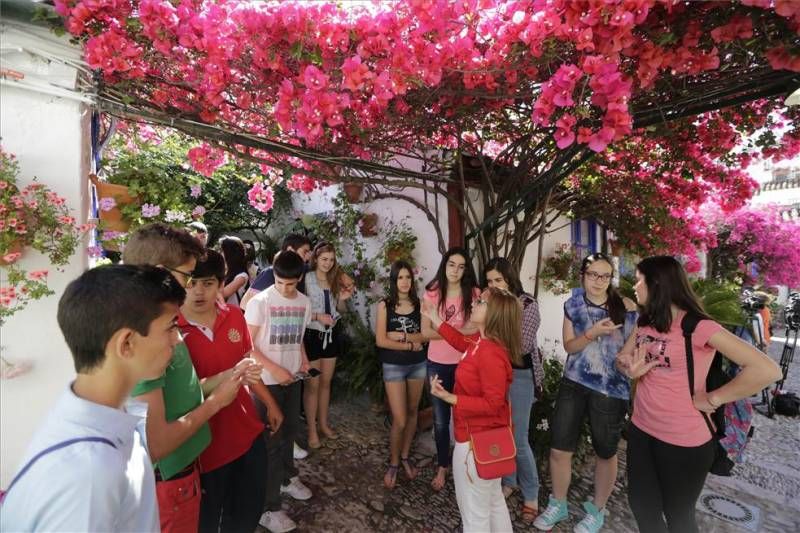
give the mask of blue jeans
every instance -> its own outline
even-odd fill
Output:
[[[517,449],[516,462],[517,470],[515,474],[502,478],[502,485],[514,486],[519,485],[525,501],[538,501],[539,481],[537,467],[529,439],[529,429],[532,406],[535,401],[534,390],[533,374],[531,369],[513,369],[513,380],[509,390],[509,398],[511,407],[515,444]]]
[[[451,405],[443,400],[442,400],[431,395],[431,400],[433,409],[434,427],[434,433],[437,452],[437,460],[438,466],[446,468],[450,466],[451,461],[450,450],[450,431]],[[444,364],[427,360],[428,381],[432,376],[437,375],[441,381],[443,388],[452,393],[454,387],[457,364]]]

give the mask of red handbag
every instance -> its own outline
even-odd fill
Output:
[[[470,434],[470,448],[474,456],[477,474],[482,479],[487,480],[499,478],[513,474],[516,470],[516,449],[512,429],[509,425]]]

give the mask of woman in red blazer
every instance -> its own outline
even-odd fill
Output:
[[[488,480],[481,479],[477,474],[473,455],[470,451],[469,434],[508,425],[510,420],[508,393],[512,378],[511,360],[521,365],[521,308],[519,300],[508,291],[493,288],[485,291],[478,300],[473,301],[471,320],[479,329],[479,333],[464,335],[440,319],[436,310],[425,307],[424,312],[442,337],[457,350],[464,352],[455,374],[455,386],[452,394],[443,388],[438,376],[431,377],[431,394],[453,405],[455,444],[452,464],[455,487],[464,533],[481,532],[512,532],[512,526],[507,506],[502,491],[500,478]]]

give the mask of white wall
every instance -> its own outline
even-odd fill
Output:
[[[87,266],[85,245],[82,245],[69,264],[60,273],[51,267],[47,258],[27,249],[20,265],[28,270],[50,269],[49,284],[56,294],[30,304],[26,309],[10,318],[0,330],[3,357],[12,362],[27,360],[35,365],[29,373],[9,380],[0,380],[0,486],[7,487],[33,432],[56,399],[74,376],[72,361],[57,325],[56,314],[58,299],[67,283],[81,273]],[[19,86],[4,84],[0,93],[0,133],[3,149],[18,156],[21,186],[26,186],[35,175],[43,183],[65,198],[78,220],[85,220],[88,202],[87,180],[90,158],[88,110],[77,100],[49,95]],[[0,39],[3,43],[3,67],[25,73],[25,82],[66,87],[74,84],[75,70],[55,63],[49,64],[24,51],[18,51],[11,48],[36,49],[46,45],[76,59],[80,53],[45,31],[33,28],[18,29],[4,24],[0,28]]]
[[[436,236],[432,224],[419,209],[407,202],[394,199],[384,199],[360,204],[359,208],[365,212],[377,213],[379,218],[379,231],[403,220],[414,230],[418,238],[414,257],[421,270],[422,285],[418,282],[419,289],[434,276],[441,257]],[[566,356],[561,345],[563,316],[563,304],[570,295],[554,295],[541,289],[539,295],[539,299],[542,321],[538,336],[539,345],[547,352],[555,352],[560,358]],[[308,195],[297,193],[293,196],[294,209],[303,214],[315,214],[332,210],[332,200],[339,191],[340,186],[331,186]],[[546,236],[543,251],[544,258],[550,256],[559,244],[571,242],[569,220],[561,218],[553,223],[554,231]],[[532,294],[534,287],[538,241],[530,245],[523,262],[520,274],[524,289]],[[440,197],[438,216],[446,245],[448,240],[447,214],[447,201]],[[368,256],[375,253],[380,246],[380,237],[366,238]],[[424,195],[422,191],[413,189],[406,189],[401,192],[424,203]],[[429,194],[428,197],[432,209],[434,204]],[[477,202],[479,208],[482,202]]]

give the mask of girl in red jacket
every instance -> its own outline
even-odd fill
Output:
[[[521,365],[521,306],[517,297],[505,290],[492,288],[487,290],[472,305],[471,321],[480,328],[478,334],[464,335],[440,319],[436,310],[427,305],[424,311],[440,335],[456,349],[464,353],[456,371],[453,393],[446,391],[437,375],[431,378],[431,394],[453,406],[455,445],[452,462],[455,487],[464,533],[481,532],[512,532],[510,517],[502,491],[500,478],[488,480],[481,479],[477,474],[474,457],[470,452],[469,434],[509,425],[510,416],[508,393],[512,378],[511,362]]]

